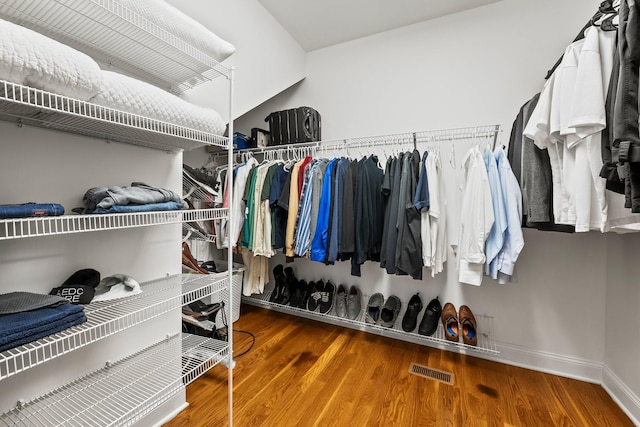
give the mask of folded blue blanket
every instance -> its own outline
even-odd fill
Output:
[[[83,323],[87,320],[83,310],[81,312],[51,323],[29,331],[25,331],[22,333],[13,334],[10,340],[1,337],[0,342],[0,352],[26,344],[44,337],[46,337],[74,326]],[[76,307],[76,305],[68,304],[66,305]]]
[[[98,208],[91,213],[96,214],[121,213],[141,212],[164,211],[179,210],[183,208],[183,203],[181,203],[170,201],[171,202],[152,203],[141,205],[114,205],[107,209]]]
[[[24,203],[26,204],[10,205],[0,205],[0,219],[13,218],[39,217],[40,216],[56,216],[63,215],[65,210],[62,205],[55,203]]]
[[[82,306],[71,304],[64,304],[54,307],[47,307],[29,311],[4,315],[0,316],[0,345],[16,339],[17,335],[28,336],[40,330],[45,330],[57,321],[65,321],[73,316],[84,315],[84,310]]]

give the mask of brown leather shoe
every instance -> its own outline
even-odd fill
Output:
[[[198,265],[197,261],[195,259],[192,255],[189,247],[187,243],[183,241],[182,246],[182,264],[183,264],[192,269],[195,270],[201,274],[209,274],[209,272]]]
[[[458,326],[458,321],[457,312],[454,305],[448,302],[443,306],[441,318],[444,327],[445,337],[447,340],[457,342],[459,341]]]
[[[459,316],[460,324],[462,328],[462,336],[464,344],[476,346],[477,344],[477,323],[474,315],[468,306],[462,305],[459,310]]]

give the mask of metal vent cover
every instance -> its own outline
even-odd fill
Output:
[[[443,371],[437,369],[429,368],[429,367],[412,362],[409,368],[409,373],[423,377],[433,379],[450,385],[454,385],[454,374],[449,372]]]

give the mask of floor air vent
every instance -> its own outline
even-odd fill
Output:
[[[454,385],[454,374],[452,373],[439,370],[431,368],[415,363],[411,363],[409,369],[409,373],[423,377],[433,379],[450,385]]]

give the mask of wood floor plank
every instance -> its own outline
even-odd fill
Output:
[[[237,329],[250,330],[256,337],[256,343],[249,353],[236,359],[234,374],[234,426],[301,426],[422,426],[426,427],[545,426],[590,426],[633,427],[631,421],[600,386],[414,344],[249,306],[242,305],[241,318],[233,325]],[[190,406],[168,423],[167,427],[206,427],[227,425],[227,369],[219,364],[187,387],[187,396]],[[407,373],[411,362],[454,373],[456,381],[453,386]],[[236,353],[250,346],[247,335],[236,333],[235,338]]]

